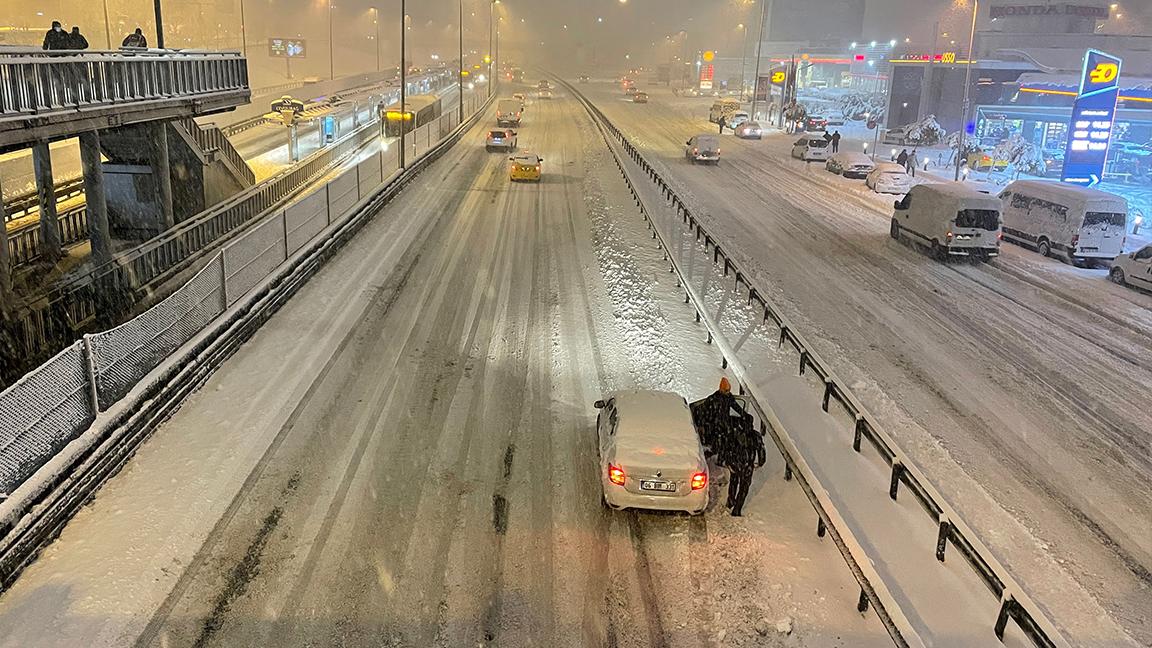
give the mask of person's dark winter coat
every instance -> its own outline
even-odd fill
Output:
[[[85,36],[82,35],[78,26],[73,26],[71,33],[67,34],[68,42],[68,49],[75,50],[84,50],[89,48],[89,44]]]
[[[68,49],[69,41],[69,34],[64,31],[59,21],[53,21],[51,29],[46,34],[43,42],[42,49],[47,50],[61,50]]]
[[[719,129],[719,133],[722,134],[727,122],[726,118],[723,116],[721,116],[718,121]]]
[[[122,42],[122,47],[131,47],[146,48],[148,47],[146,38],[142,33],[142,29],[138,27],[135,29],[134,33],[128,35]]]
[[[743,506],[749,490],[754,470],[763,466],[766,460],[766,451],[761,434],[752,426],[750,417],[744,417],[743,424],[737,425],[724,449],[723,455],[719,457],[718,463],[730,469],[727,507],[731,508],[732,516],[741,516]]]
[[[726,378],[721,381],[720,388],[709,396],[690,405],[693,422],[700,437],[701,444],[705,449],[706,456],[720,456],[731,433],[733,408],[740,409],[735,397],[730,393],[730,387]]]
[[[831,140],[832,150],[834,153],[839,151],[838,150],[841,137],[840,132],[836,131],[832,134]]]
[[[908,151],[904,148],[896,158],[896,163],[905,168],[909,156]]]

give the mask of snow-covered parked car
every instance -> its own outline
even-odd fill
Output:
[[[688,404],[682,396],[669,392],[635,390],[616,392],[596,402],[600,476],[604,503],[613,509],[635,508],[680,511],[696,514],[702,513],[708,506],[709,469]]]
[[[830,149],[830,142],[823,135],[813,134],[803,136],[794,143],[791,152],[792,157],[805,161],[826,161],[828,157]]]
[[[1115,257],[1109,275],[1111,280],[1118,284],[1127,285],[1152,291],[1152,245],[1148,245],[1132,253]]]
[[[1004,235],[1009,241],[1033,248],[1046,257],[1055,253],[1073,263],[1083,264],[1111,260],[1122,254],[1126,236],[1127,202],[1123,197],[1094,189],[1074,186],[1069,184],[1039,180],[1018,180],[1011,183],[1000,193],[1001,209],[1004,219]]]
[[[936,259],[943,259],[952,256],[970,256],[985,260],[999,255],[1001,232],[1000,202],[996,197],[981,193],[960,182],[945,182],[913,186],[902,199],[895,202],[890,228],[891,237],[898,240],[905,236],[929,248]]]
[[[881,162],[866,176],[865,183],[867,187],[878,193],[901,194],[907,193],[912,186],[912,179],[904,167],[898,164]]]
[[[860,152],[842,152],[833,153],[826,163],[826,170],[835,174],[848,178],[864,179],[874,170],[875,164],[868,155]]]

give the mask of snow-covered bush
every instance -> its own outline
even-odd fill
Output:
[[[940,143],[946,138],[947,132],[937,121],[934,115],[927,115],[926,117],[905,127],[905,140],[907,144],[919,146],[932,146]]]

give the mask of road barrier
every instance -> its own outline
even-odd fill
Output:
[[[917,467],[838,376],[774,304],[750,282],[718,240],[709,235],[685,202],[619,129],[572,85],[560,80],[588,110],[612,150],[621,173],[666,257],[685,290],[685,302],[696,301],[697,317],[709,327],[709,343],[719,336],[719,326],[703,312],[704,308],[652,220],[618,153],[612,147],[614,141],[656,187],[695,241],[711,252],[711,265],[721,268],[723,277],[730,278],[732,291],[745,294],[749,305],[754,303],[763,311],[763,321],[779,329],[779,347],[789,346],[798,356],[798,374],[812,373],[823,386],[822,407],[824,412],[837,403],[854,422],[852,446],[859,454],[863,440],[870,442],[890,468],[889,495],[895,501],[902,485],[910,491],[938,529],[934,551],[937,560],[943,562],[950,547],[961,555],[999,602],[999,612],[991,627],[996,637],[1003,641],[1008,620],[1013,620],[1024,635],[1040,648],[1067,648],[1067,643],[1044,614]],[[816,532],[822,537],[829,532],[861,588],[858,610],[863,611],[871,604],[897,646],[924,645],[873,567],[869,558],[839,514],[807,462],[780,425],[769,425],[774,417],[749,393],[763,432],[771,434],[786,463],[785,479],[796,478],[819,516]],[[718,339],[724,354],[724,366],[738,366],[735,350]],[[742,395],[753,388],[741,376],[739,390]]]
[[[486,110],[491,101],[473,97],[466,102],[464,124],[459,123],[457,107],[411,133],[418,154],[404,170],[399,170],[397,147],[369,156],[299,201],[276,211],[219,250],[190,281],[146,312],[111,330],[86,336],[0,394],[0,590],[6,588],[97,488],[117,471],[151,431],[190,393],[401,189],[460,139]]]

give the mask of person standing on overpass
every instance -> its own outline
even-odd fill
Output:
[[[84,35],[82,35],[78,26],[73,26],[72,31],[67,35],[68,41],[68,45],[67,49],[76,50],[85,50],[89,48],[89,43]]]
[[[142,29],[138,26],[133,33],[128,35],[122,42],[122,47],[144,48],[148,47],[146,38],[142,33]]]
[[[60,21],[53,21],[50,29],[46,34],[43,41],[42,49],[47,50],[63,50],[68,48],[69,36],[63,29]]]

